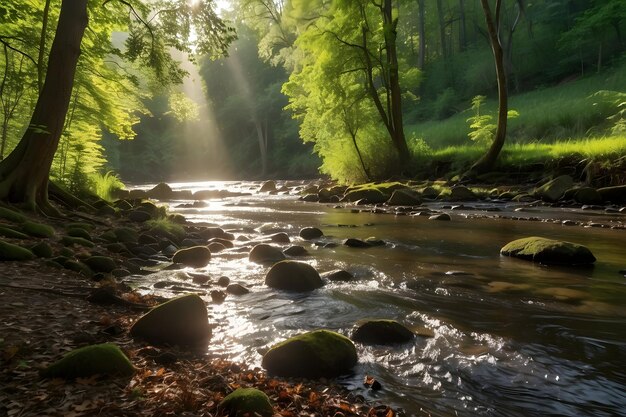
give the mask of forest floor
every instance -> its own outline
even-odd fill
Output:
[[[85,299],[85,295],[100,284],[75,272],[46,266],[39,260],[18,262],[0,262],[0,414],[8,416],[214,416],[225,414],[217,406],[224,397],[238,387],[255,387],[265,392],[273,403],[276,416],[394,416],[396,412],[385,406],[374,407],[328,380],[311,381],[276,379],[267,376],[262,370],[212,357],[205,352],[195,352],[149,346],[130,338],[127,329],[142,313],[127,306],[93,304]],[[137,370],[132,378],[107,378],[100,376],[72,380],[42,379],[38,371],[75,348],[103,342],[114,342],[126,353]],[[131,292],[129,301],[154,303]]]

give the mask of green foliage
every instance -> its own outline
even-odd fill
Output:
[[[123,189],[126,187],[116,174],[111,171],[109,171],[104,174],[97,173],[92,175],[90,183],[94,185],[92,191],[98,196],[103,199],[107,201],[114,201],[113,195],[114,191]]]
[[[176,92],[169,95],[169,106],[171,110],[165,113],[171,115],[179,122],[198,120],[199,116],[199,107],[196,103],[183,93],[179,92]]]
[[[494,116],[491,114],[481,114],[481,106],[487,101],[485,96],[478,95],[473,98],[471,110],[474,111],[474,115],[467,119],[469,123],[470,131],[468,135],[471,140],[480,145],[486,145],[492,142],[494,137],[497,126],[494,122]],[[519,116],[519,113],[515,110],[509,110],[507,114],[507,118],[511,119]]]
[[[626,93],[617,91],[600,90],[592,95],[591,98],[597,99],[614,107],[616,113],[609,116],[607,118],[612,124],[611,133],[615,135],[626,135]],[[593,105],[600,105],[597,102]]]

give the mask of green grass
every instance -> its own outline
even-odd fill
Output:
[[[103,175],[99,174],[94,174],[90,177],[90,181],[93,185],[93,192],[101,198],[107,201],[111,201],[114,199],[112,195],[115,190],[126,188],[118,177],[118,176],[110,171]]]
[[[590,97],[594,93],[601,90],[623,91],[626,84],[626,65],[621,65],[612,71],[595,75],[548,88],[511,96],[509,102],[509,109],[517,110],[521,115],[509,121],[507,141],[525,143],[538,141],[547,143],[568,138],[577,139],[604,136],[612,125],[605,119],[616,113],[617,109],[608,103],[602,103],[600,98]],[[422,122],[406,127],[407,137],[422,138],[434,149],[444,148],[450,146],[468,144],[469,123],[465,120],[472,115],[469,101],[466,110],[444,120]],[[488,100],[480,111],[496,115],[497,100]]]

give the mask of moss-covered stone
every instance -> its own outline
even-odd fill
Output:
[[[267,244],[258,244],[250,251],[249,256],[249,260],[252,262],[264,264],[265,263],[271,263],[280,261],[286,258],[280,249]]]
[[[53,256],[53,252],[52,248],[48,243],[44,242],[41,242],[37,244],[33,246],[32,246],[30,250],[38,257],[43,258],[50,258]]]
[[[477,198],[476,194],[468,188],[464,186],[457,186],[450,189],[450,199],[456,201],[469,201],[476,200]]]
[[[138,232],[134,229],[126,227],[120,227],[122,228],[117,228],[113,230],[113,232],[118,242],[127,243],[136,243],[138,240]]]
[[[18,212],[4,207],[0,207],[0,218],[10,221],[14,223],[22,223],[26,221],[28,219],[24,215]]]
[[[323,286],[323,282],[318,272],[311,266],[305,263],[296,261],[284,260],[273,265],[266,275],[265,284],[272,288],[289,291],[311,291]]]
[[[414,333],[398,322],[393,320],[370,320],[358,326],[352,335],[352,340],[366,344],[374,344],[389,345],[410,342],[414,337]]]
[[[332,377],[338,376],[349,372],[357,362],[357,354],[355,346],[350,339],[337,333],[326,330],[317,330],[290,338],[274,346],[263,356],[262,365],[269,373],[280,376],[291,377],[305,377],[309,378]]]
[[[61,243],[66,246],[75,246],[73,245],[79,246],[90,247],[88,248],[94,247],[94,243],[90,241],[80,237],[63,236],[61,240]]]
[[[89,267],[83,263],[75,260],[68,260],[63,264],[64,268],[68,269],[83,275],[87,277],[92,277],[93,273]]]
[[[229,416],[259,415],[268,417],[273,415],[273,408],[267,395],[258,389],[252,388],[239,388],[225,397],[219,404],[220,409],[228,413]]]
[[[129,212],[128,212],[127,216],[129,220],[130,220],[137,223],[143,223],[152,220],[153,218],[149,213],[143,210],[134,210]]]
[[[431,199],[435,199],[439,194],[438,190],[431,186],[427,186],[419,190],[423,198]]]
[[[78,237],[91,241],[93,240],[92,237],[88,231],[82,228],[71,228],[66,230],[66,232],[68,236],[74,237]]]
[[[368,204],[377,204],[384,203],[390,196],[383,193],[380,189],[374,188],[363,188],[359,189],[354,189],[347,192],[341,201],[354,202],[360,201],[361,203]]]
[[[35,255],[29,250],[20,246],[16,245],[6,242],[0,240],[0,260],[5,261],[18,261],[29,260],[35,258]]]
[[[84,230],[89,231],[93,230],[94,226],[92,224],[84,222],[72,222],[65,224],[65,230],[75,229],[79,228]]]
[[[575,243],[553,240],[540,237],[529,237],[510,242],[501,249],[501,254],[544,264],[578,265],[593,264],[596,259],[589,249],[584,246]]]
[[[581,187],[576,190],[572,198],[577,202],[581,204],[587,204],[591,205],[596,204],[603,204],[603,199],[601,195],[595,188],[589,187]]]
[[[392,195],[386,203],[387,205],[392,206],[410,206],[417,205],[421,204],[421,198],[420,194],[416,191],[411,189],[399,189],[393,191]]]
[[[617,186],[600,188],[597,190],[601,196],[604,201],[609,201],[613,203],[621,203],[626,202],[626,185],[621,185]]]
[[[207,343],[211,335],[211,329],[209,325],[207,309],[203,300],[197,294],[189,294],[171,300],[155,307],[139,319],[130,329],[130,334],[134,337],[140,338],[156,344],[187,345],[195,345]]]
[[[193,246],[193,247],[181,249],[176,252],[173,257],[172,262],[194,267],[202,267],[206,266],[209,262],[211,258],[211,252],[209,248],[205,246]]]
[[[92,256],[84,260],[84,262],[89,268],[95,272],[100,272],[109,273],[117,268],[116,262],[112,258],[104,256]]]
[[[22,231],[29,236],[47,238],[54,236],[54,229],[50,226],[43,224],[32,222],[25,222],[22,226]]]
[[[8,238],[19,239],[24,239],[28,238],[28,235],[13,229],[9,227],[0,226],[0,236]]]
[[[567,175],[562,175],[548,182],[539,188],[535,189],[534,194],[543,200],[550,202],[556,202],[564,195],[567,190],[571,189],[574,183],[572,178]]]
[[[115,344],[109,343],[87,346],[70,352],[61,359],[41,371],[42,376],[48,378],[65,378],[70,379],[80,377],[87,377],[99,374],[103,375],[118,376],[131,376],[135,371],[135,369],[127,357]]]

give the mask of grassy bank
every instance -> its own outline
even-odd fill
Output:
[[[526,93],[510,96],[509,108],[519,111],[519,117],[509,121],[508,141],[523,143],[535,142],[548,143],[565,138],[578,139],[604,135],[610,123],[605,119],[617,111],[615,107],[591,95],[601,90],[623,91],[626,84],[626,63],[607,72],[567,82],[554,86]],[[466,119],[473,115],[468,101],[467,109],[445,120],[433,120],[407,126],[407,136],[421,138],[433,148],[437,149],[471,143],[468,138],[469,126]],[[497,100],[487,100],[480,113],[496,115]]]

